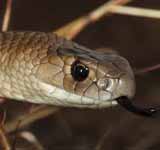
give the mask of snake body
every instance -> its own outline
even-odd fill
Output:
[[[72,107],[78,107],[97,108],[108,107],[117,104],[115,100],[121,96],[125,96],[129,98],[133,98],[135,91],[135,84],[133,72],[127,60],[115,53],[107,52],[100,52],[94,51],[58,36],[52,33],[34,32],[5,32],[0,34],[0,97],[36,103],[50,104],[54,105]],[[71,71],[73,66],[77,61],[82,65],[88,66],[89,71],[88,76],[82,81],[75,80]]]

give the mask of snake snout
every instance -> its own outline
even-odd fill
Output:
[[[133,98],[134,94],[135,96],[135,84],[134,77],[128,74],[124,74],[126,75],[122,75],[119,79],[118,84],[114,92],[113,92],[115,96],[116,94],[115,98],[121,97],[124,96],[130,99]]]
[[[120,97],[126,97],[130,99],[135,95],[135,84],[133,76],[131,76],[128,74],[124,74],[119,78],[107,78],[107,77],[99,79],[97,82],[97,85],[99,89],[99,92],[100,100],[104,101],[108,101],[109,100],[113,101]]]

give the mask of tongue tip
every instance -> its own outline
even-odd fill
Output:
[[[116,100],[118,103],[120,105],[124,108],[130,112],[132,112],[138,115],[144,116],[147,117],[154,117],[159,111],[159,109],[153,108],[142,108],[133,104],[130,99],[124,96],[117,98]]]

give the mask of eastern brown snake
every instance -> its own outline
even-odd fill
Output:
[[[0,96],[6,98],[37,103],[50,104],[59,106],[72,107],[97,108],[103,108],[117,105],[117,102],[130,111],[145,115],[151,115],[155,112],[154,109],[142,109],[134,106],[129,99],[133,97],[135,93],[135,84],[134,75],[128,61],[124,58],[115,53],[109,52],[100,52],[94,51],[58,36],[52,33],[34,32],[5,32],[0,34]]]

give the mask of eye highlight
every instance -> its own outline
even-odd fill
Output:
[[[71,74],[74,79],[74,80],[79,81],[83,81],[87,78],[89,73],[89,69],[86,65],[82,64],[79,60],[77,60],[72,64],[71,69]]]

